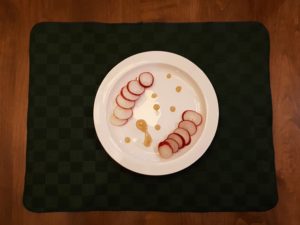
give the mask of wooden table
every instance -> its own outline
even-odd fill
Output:
[[[199,1],[195,0],[179,1],[163,0],[159,1],[143,0],[108,0],[104,1],[98,0],[58,0],[38,0],[34,1],[18,0],[0,0],[0,7],[0,177],[0,224],[6,225],[37,224],[45,225],[50,224],[68,225],[83,224],[168,224],[182,224],[255,225],[300,224],[300,91],[300,37],[300,0],[215,0]],[[232,213],[169,213],[147,212],[95,212],[73,213],[33,213],[26,210],[23,206],[22,202],[25,168],[26,130],[28,102],[27,98],[28,94],[29,60],[28,56],[30,31],[33,25],[42,21],[88,21],[111,22],[147,22],[151,21],[170,22],[237,21],[261,21],[270,32],[271,48],[270,66],[273,109],[273,123],[274,141],[276,156],[276,169],[279,194],[279,202],[275,208],[266,212]]]

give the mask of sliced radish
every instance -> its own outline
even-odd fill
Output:
[[[135,101],[140,97],[137,95],[132,94],[128,91],[127,86],[124,86],[121,90],[121,95],[127,100],[131,101]]]
[[[135,103],[136,102],[127,100],[123,97],[121,96],[123,95],[119,94],[116,99],[116,101],[117,105],[121,107],[121,108],[130,109],[134,107]]]
[[[200,125],[202,121],[202,117],[201,114],[198,113],[192,110],[185,110],[187,111],[183,112],[182,116],[182,120],[187,120],[191,121],[197,126],[199,126]]]
[[[182,128],[179,128],[175,129],[174,133],[176,133],[180,135],[184,138],[184,144],[187,145],[191,142],[191,138],[188,131]]]
[[[185,121],[181,121],[178,125],[179,128],[182,128],[188,131],[191,137],[193,135],[197,132],[197,128],[195,124],[194,123],[194,122],[187,120],[183,120]]]
[[[152,86],[154,79],[153,75],[149,72],[144,72],[140,74],[139,77],[139,82],[143,87],[147,88],[151,86]]]
[[[176,133],[172,133],[166,138],[171,139],[172,139],[177,142],[177,143],[179,147],[180,150],[183,146],[184,148],[184,142],[185,144],[184,138],[180,135]]]
[[[177,142],[175,140],[167,138],[165,141],[165,142],[169,143],[172,148],[173,153],[175,153],[179,150],[179,146]]]
[[[158,147],[158,151],[161,157],[166,159],[171,157],[173,153],[172,148],[170,144],[166,142],[162,142],[160,143],[159,143]]]
[[[131,109],[125,109],[118,106],[116,106],[113,113],[116,118],[117,116],[117,118],[122,120],[127,119],[128,119],[132,116],[133,112]]]
[[[126,124],[128,120],[126,119],[120,119],[115,116],[112,114],[110,118],[110,121],[112,125],[117,126],[122,126]]]
[[[128,82],[127,87],[128,91],[132,94],[134,95],[138,95],[138,96],[142,94],[144,94],[142,93],[146,90],[145,89],[142,85],[140,85],[139,81],[135,80],[132,80]]]

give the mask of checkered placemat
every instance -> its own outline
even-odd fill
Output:
[[[223,211],[266,210],[276,205],[277,197],[274,164],[274,155],[272,141],[272,112],[269,82],[269,36],[264,27],[257,23],[144,24],[57,23],[40,23],[32,29],[30,43],[30,77],[26,171],[24,195],[24,205],[31,211],[123,210],[188,211]],[[101,81],[110,69],[127,57],[137,53],[151,50],[158,50],[174,52],[189,59],[198,65],[207,75],[215,88],[219,100],[220,114],[219,126],[215,139],[206,154],[189,168],[175,174],[159,177],[144,176],[131,172],[120,166],[108,156],[99,142],[94,129],[92,116],[94,98]]]

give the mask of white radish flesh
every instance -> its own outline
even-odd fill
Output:
[[[130,101],[125,99],[126,98],[123,98],[121,94],[119,94],[116,99],[116,101],[117,105],[121,107],[122,108],[126,109],[130,109],[134,107],[135,103],[134,101]]]
[[[166,139],[165,142],[169,143],[172,149],[173,153],[175,153],[179,150],[179,146],[175,140],[171,139]]]
[[[187,120],[191,121],[197,126],[199,126],[202,122],[202,118],[201,114],[198,113],[192,110],[189,110],[185,111],[182,115],[182,120]]]
[[[178,134],[174,133],[172,133],[166,138],[171,139],[172,139],[177,142],[177,143],[179,147],[180,150],[183,146],[184,148],[184,144],[185,142],[183,138],[183,137]]]
[[[113,113],[115,117],[116,116],[118,119],[125,120],[123,119],[128,119],[132,116],[133,112],[131,109],[125,109],[118,106],[116,106]]]
[[[181,121],[178,126],[180,128],[182,128],[188,131],[191,137],[193,135],[197,132],[197,128],[195,124],[194,123],[194,122],[187,120],[183,120],[185,121]]]
[[[122,126],[126,124],[128,120],[126,119],[122,120],[118,118],[112,114],[110,118],[110,121],[112,125],[117,126]]]
[[[139,77],[139,82],[143,87],[147,88],[151,86],[152,86],[154,79],[153,75],[149,72],[144,72],[140,74]]]
[[[128,91],[127,86],[124,86],[121,90],[121,95],[126,99],[130,101],[135,101],[140,97],[137,95],[132,94]]]
[[[139,81],[135,80],[131,80],[133,81],[129,81],[127,85],[127,88],[130,93],[134,95],[138,95],[138,96],[142,94],[144,94],[142,93],[146,90],[145,89],[142,85],[140,85]]]
[[[190,143],[191,139],[190,135],[189,135],[188,131],[182,128],[179,128],[175,129],[174,133],[176,133],[182,136],[185,142],[184,144],[187,145]]]
[[[158,147],[158,151],[161,157],[165,159],[170,158],[172,156],[173,152],[171,147],[170,144],[169,144],[166,142],[162,142],[160,143],[159,143]]]

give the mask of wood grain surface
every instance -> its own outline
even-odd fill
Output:
[[[201,1],[193,0],[163,0],[159,1],[141,0],[105,0],[73,0],[37,0],[33,1],[19,0],[0,0],[0,224],[56,225],[97,224],[176,224],[261,225],[293,225],[300,224],[300,76],[300,60],[298,56],[300,52],[300,0],[214,0]],[[29,37],[30,31],[34,24],[43,21],[76,21],[121,22],[189,22],[220,21],[260,21],[266,26],[270,33],[271,45],[270,70],[273,108],[273,129],[276,160],[276,168],[279,196],[279,202],[273,209],[265,212],[233,213],[170,213],[148,212],[106,212],[62,213],[33,213],[26,210],[23,206],[22,202],[25,168],[26,132],[28,101],[29,55]]]

